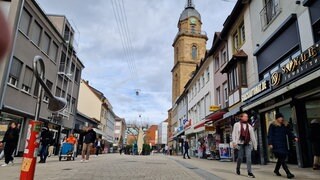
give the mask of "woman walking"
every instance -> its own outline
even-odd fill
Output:
[[[1,143],[5,143],[4,148],[5,164],[1,165],[3,166],[7,166],[9,163],[10,161],[13,165],[13,161],[14,159],[12,156],[15,149],[16,149],[19,137],[19,131],[16,122],[11,122],[8,129],[5,134],[3,139]]]
[[[271,148],[276,158],[278,158],[274,171],[274,173],[278,176],[282,176],[279,172],[281,164],[283,168],[287,175],[287,178],[290,179],[294,178],[294,175],[290,172],[286,163],[286,159],[288,154],[289,154],[289,150],[287,144],[287,137],[289,141],[295,139],[295,141],[299,140],[294,136],[289,127],[287,121],[285,121],[283,116],[280,112],[276,114],[276,119],[271,123],[269,127],[268,140],[269,147]]]
[[[247,113],[241,113],[239,117],[240,117],[240,121],[234,124],[232,135],[233,145],[233,147],[238,149],[238,155],[236,171],[237,174],[240,175],[240,167],[243,159],[244,153],[246,156],[246,161],[247,165],[248,177],[252,178],[256,178],[252,172],[251,165],[251,155],[252,149],[257,150],[257,143],[253,127],[249,124],[248,120],[249,118]]]

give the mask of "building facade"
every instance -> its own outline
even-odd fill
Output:
[[[261,11],[252,12],[251,19],[252,22],[259,22],[260,26],[252,26],[252,38],[255,45],[254,53],[258,62],[256,79],[260,80],[250,89],[246,92],[242,94],[242,100],[244,104],[242,109],[251,112],[258,123],[259,136],[260,160],[262,164],[269,162],[276,161],[268,148],[266,137],[270,123],[275,119],[275,114],[279,112],[283,114],[285,118],[289,123],[295,135],[299,137],[300,141],[296,143],[288,139],[290,150],[288,161],[301,167],[308,167],[312,165],[313,161],[313,154],[310,139],[310,124],[313,119],[320,119],[319,112],[320,112],[319,99],[319,63],[319,31],[320,17],[319,8],[320,2],[309,0],[294,2],[287,0],[274,0],[266,2],[258,1],[253,1],[249,4],[251,9],[261,9]]]
[[[126,124],[125,119],[123,118],[116,117],[115,120],[114,137],[114,147],[118,147],[118,150],[121,145],[121,147],[125,144],[124,140],[125,138]]]
[[[184,91],[186,84],[192,76],[197,66],[205,55],[206,51],[206,42],[208,38],[206,34],[202,29],[202,24],[201,17],[200,13],[196,10],[194,5],[193,0],[187,0],[185,8],[179,17],[178,26],[179,31],[174,39],[173,45],[174,49],[174,66],[172,69],[172,107],[169,111],[168,121],[169,123],[168,128],[170,128],[168,134],[169,136],[168,141],[169,146],[172,148],[177,145],[177,142],[174,143],[174,134],[181,126],[179,118],[179,112],[181,109],[178,105],[177,101]],[[179,103],[179,106],[183,105]]]
[[[167,134],[168,122],[166,121],[161,122],[158,126],[158,142],[159,146],[163,148],[167,143]]]
[[[64,98],[68,101],[67,107],[63,112],[53,113],[46,108],[48,104],[48,96],[44,93],[41,104],[40,120],[47,124],[54,136],[55,144],[58,146],[61,137],[66,135],[73,130],[75,120],[78,97],[79,85],[81,77],[81,72],[84,66],[76,55],[76,49],[70,50],[67,47],[72,45],[73,41],[69,41],[64,37],[65,33],[58,30],[56,26],[34,0],[28,0],[24,1],[12,1],[0,2],[5,4],[8,19],[13,30],[12,34],[14,41],[12,49],[1,63],[0,77],[1,83],[1,100],[0,104],[1,114],[1,132],[6,129],[7,125],[10,121],[16,121],[20,126],[20,137],[18,145],[18,153],[23,151],[27,132],[26,131],[29,120],[34,118],[37,98],[39,90],[39,84],[33,74],[33,59],[36,55],[40,55],[44,61],[46,70],[45,77],[45,82],[54,95]],[[60,74],[60,63],[69,57],[70,66],[65,66],[64,74]],[[64,16],[65,20],[64,27],[67,23],[67,20]],[[73,64],[74,71],[72,71],[71,64]],[[62,55],[68,52],[68,56]],[[68,79],[64,76],[68,74]]]

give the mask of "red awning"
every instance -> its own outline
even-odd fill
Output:
[[[217,112],[216,112],[210,115],[206,118],[206,122],[214,122],[224,117],[222,116],[227,112],[221,111]]]
[[[204,121],[194,127],[194,129],[196,129],[204,126],[204,124],[208,121]]]

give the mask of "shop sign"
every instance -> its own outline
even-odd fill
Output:
[[[318,59],[320,51],[320,47],[319,44],[317,44],[312,46],[295,58],[290,60],[289,62],[284,65],[277,71],[272,73],[271,76],[271,86],[274,87],[285,84],[294,79],[310,71],[315,68],[320,66],[320,59]]]
[[[269,88],[268,85],[268,81],[266,80],[262,80],[264,81],[259,82],[259,84],[250,89],[244,93],[242,94],[242,98],[241,98],[243,102],[263,92]]]
[[[220,158],[223,159],[231,159],[231,149],[229,144],[219,144],[219,150]]]
[[[215,126],[205,126],[205,131],[209,131],[214,132],[215,130]]]
[[[191,119],[189,119],[185,125],[184,123],[184,129],[186,129],[191,126]]]
[[[216,111],[220,110],[220,106],[215,105],[211,105],[213,106],[210,106],[209,110],[213,112]]]

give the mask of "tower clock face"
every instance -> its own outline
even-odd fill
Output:
[[[190,17],[190,24],[196,24],[197,19],[196,21],[196,19],[192,17],[191,19]]]

